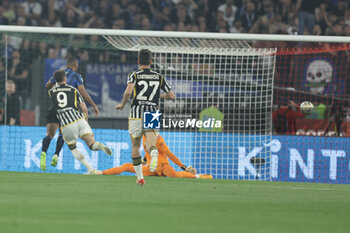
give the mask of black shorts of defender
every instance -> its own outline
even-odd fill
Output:
[[[55,123],[59,124],[60,123],[56,115],[56,112],[51,110],[49,110],[47,114],[46,120],[48,125],[50,123]]]

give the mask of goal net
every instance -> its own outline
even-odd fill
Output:
[[[137,52],[141,49],[150,49],[153,54],[152,69],[163,75],[177,96],[176,101],[160,100],[160,134],[173,153],[186,165],[192,165],[201,174],[210,174],[219,179],[236,179],[349,183],[347,108],[347,76],[349,72],[348,43],[312,42],[291,42],[284,36],[235,35],[229,34],[94,30],[82,29],[65,29],[58,33],[56,28],[34,28],[4,27],[1,44],[3,70],[0,82],[2,112],[9,112],[8,99],[12,100],[6,92],[6,82],[14,80],[20,104],[20,126],[9,126],[9,120],[0,129],[4,139],[0,141],[0,169],[14,171],[40,171],[38,166],[40,155],[41,139],[45,136],[46,130],[36,126],[45,126],[48,99],[44,85],[56,70],[65,67],[65,59],[72,55],[79,59],[79,73],[83,75],[86,89],[100,110],[100,115],[95,117],[89,105],[89,122],[98,140],[110,145],[114,152],[112,160],[90,152],[87,147],[81,146],[90,162],[98,169],[106,169],[130,161],[131,146],[127,128],[128,107],[122,111],[115,111],[113,107],[121,101],[125,87],[127,74],[137,68]],[[69,150],[64,147],[58,168],[48,167],[49,172],[81,173],[81,169],[71,157]],[[298,107],[302,101],[310,101],[315,105],[310,115],[302,115]],[[48,156],[55,152],[55,137],[48,150]],[[182,170],[170,161],[176,171]]]
[[[154,53],[153,70],[163,74],[177,96],[176,101],[162,101],[160,106],[163,116],[161,133],[174,153],[180,157],[185,164],[191,164],[202,174],[213,174],[215,178],[236,179],[270,179],[270,150],[265,148],[271,140],[271,113],[275,55],[276,50],[272,48],[254,49],[245,40],[210,39],[202,38],[173,38],[145,37],[105,36],[106,39],[118,49],[136,52],[145,47]],[[246,155],[255,148],[260,148],[260,153],[253,156]],[[204,126],[197,126],[198,121],[204,122]],[[245,170],[250,169],[250,173]]]

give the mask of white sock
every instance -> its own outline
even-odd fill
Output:
[[[88,171],[94,170],[92,166],[88,163],[83,154],[78,151],[77,149],[75,149],[71,150],[71,151],[74,157],[88,169]]]
[[[99,148],[98,144],[100,143],[96,142],[92,144],[91,148],[93,151],[97,151],[101,149]]]
[[[80,159],[80,161],[88,170],[89,171],[95,170],[94,169],[88,162],[84,157],[81,161]]]
[[[133,164],[134,168],[137,178],[137,180],[143,179],[144,177],[143,178],[142,168],[142,164],[138,164],[140,165],[134,165]]]
[[[197,179],[201,177],[199,176],[201,175],[197,174],[195,176]]]

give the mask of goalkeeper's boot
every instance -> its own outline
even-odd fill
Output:
[[[213,176],[209,174],[203,174],[198,176],[200,177],[198,178],[203,179],[213,179]]]
[[[57,162],[58,158],[57,154],[56,154],[52,157],[51,166],[56,167],[57,166]]]
[[[141,180],[136,180],[136,182],[139,186],[143,186],[145,184],[145,180],[143,179],[139,179]]]
[[[47,170],[46,169],[46,152],[42,152],[41,154],[40,163],[40,169],[43,171]]]
[[[112,155],[112,150],[103,144],[99,142],[96,142],[100,150],[101,150],[107,154],[108,155]]]

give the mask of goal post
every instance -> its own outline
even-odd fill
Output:
[[[349,169],[346,161],[347,157],[332,150],[347,151],[346,139],[336,140],[319,137],[314,139],[274,134],[273,108],[286,104],[291,99],[299,104],[305,100],[324,103],[328,108],[335,100],[346,106],[346,92],[340,90],[333,98],[330,90],[336,86],[346,85],[347,81],[328,81],[326,74],[322,74],[328,92],[316,92],[314,85],[319,85],[307,78],[308,73],[317,77],[317,69],[323,61],[333,60],[327,64],[343,67],[337,70],[338,75],[346,76],[348,73],[346,64],[350,38],[338,37],[206,33],[143,31],[92,29],[0,26],[0,32],[4,35],[23,41],[9,44],[22,44],[25,39],[40,47],[46,44],[47,55],[31,51],[26,59],[29,74],[41,74],[47,78],[53,70],[64,66],[64,59],[69,55],[77,56],[80,60],[80,72],[84,75],[86,88],[101,110],[101,118],[127,122],[128,109],[117,113],[113,108],[121,100],[127,73],[137,68],[137,52],[141,49],[150,49],[153,54],[152,69],[164,75],[178,98],[174,101],[160,101],[161,121],[162,127],[160,132],[170,149],[187,165],[192,165],[201,173],[208,173],[220,179],[283,180],[306,181],[314,179],[317,173],[324,180],[328,173],[328,180],[332,182],[329,173],[334,171],[334,158],[345,161],[335,168],[346,182],[350,180],[346,174]],[[39,93],[44,92],[43,81],[32,75],[30,82],[32,89],[28,99],[22,99],[23,109],[35,112],[34,126],[44,125],[47,102]],[[22,151],[14,146],[11,150],[20,158]],[[127,150],[120,155],[123,161],[131,156]],[[19,133],[21,129],[9,127],[9,134]],[[118,138],[119,142],[129,142],[129,138]],[[323,160],[317,172],[317,159]],[[24,143],[15,139],[13,145]],[[326,148],[313,146],[326,144]],[[10,42],[3,40],[3,47]],[[11,63],[4,69],[9,71]],[[221,121],[220,125],[216,126],[217,121]],[[310,120],[310,125],[316,121]],[[30,60],[31,55],[36,59]],[[307,121],[300,123],[307,125]],[[328,163],[327,158],[333,161]]]

